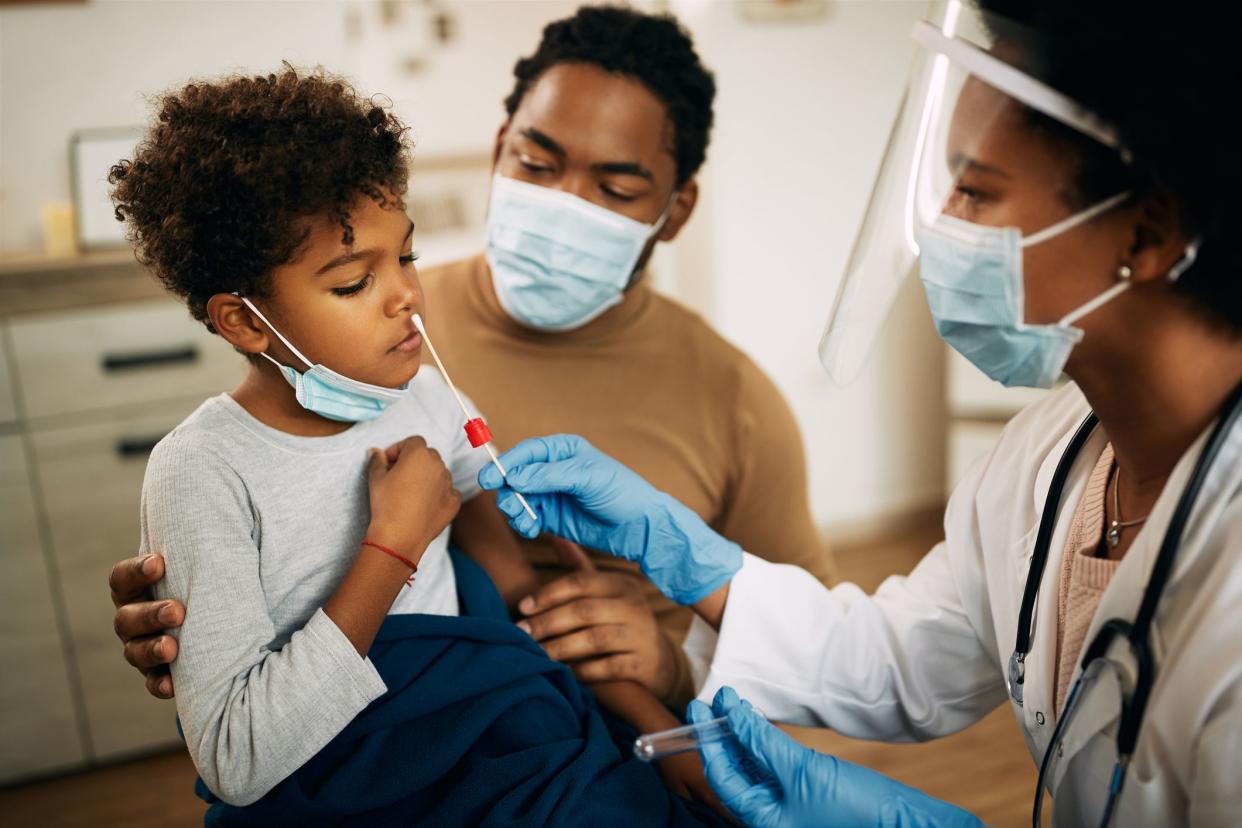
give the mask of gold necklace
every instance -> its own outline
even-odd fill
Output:
[[[1146,521],[1149,516],[1129,521],[1123,521],[1120,511],[1119,499],[1120,477],[1119,466],[1114,465],[1116,472],[1114,479],[1113,503],[1114,507],[1114,517],[1106,534],[1106,540],[1110,549],[1114,549],[1121,543],[1121,530],[1140,525]]]

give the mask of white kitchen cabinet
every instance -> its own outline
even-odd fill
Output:
[[[13,313],[0,321],[0,404],[0,656],[0,783],[178,745],[174,705],[148,696],[141,676],[124,661],[113,627],[107,576],[113,563],[138,551],[141,489],[149,450],[208,396],[235,388],[246,370],[246,361],[168,298],[159,298],[92,306]]]
[[[181,304],[165,300],[154,301],[18,317],[10,324],[17,376],[27,418],[33,421],[52,416],[90,412],[186,397],[204,397],[237,385],[246,363],[222,339],[208,332],[202,324],[192,319]]]
[[[153,699],[144,691],[142,677],[123,660],[112,628],[113,608],[105,581],[112,565],[118,560],[138,553],[140,492],[150,448],[198,405],[198,400],[150,406],[142,415],[93,417],[89,424],[38,431],[33,434],[35,457],[50,530],[50,543],[65,600],[69,634],[75,654],[94,759],[105,759],[179,741],[174,726],[175,707]]]
[[[0,436],[0,573],[0,697],[0,783],[81,764],[85,755],[75,708],[66,656],[47,561],[43,551],[34,499],[29,484],[29,472],[20,435]]]

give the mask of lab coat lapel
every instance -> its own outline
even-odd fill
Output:
[[[1052,536],[1036,604],[1032,650],[1027,659],[1023,716],[1025,728],[1037,750],[1036,761],[1041,758],[1050,740],[1056,717],[1053,702],[1057,663],[1057,626],[1061,561],[1074,513],[1090,475],[1107,442],[1107,437],[1098,428],[1085,445],[1075,461],[1061,497],[1056,526]],[[1042,512],[1055,467],[1060,461],[1061,451],[1049,458],[1040,474],[1037,489],[1045,494],[1039,506]],[[1032,554],[1037,531],[1029,539]]]
[[[1154,564],[1173,514],[1211,432],[1209,427],[1191,446],[1176,465],[1150,515],[1103,595],[1084,640],[1084,648],[1090,645],[1105,622],[1115,618],[1132,621],[1136,616]],[[1218,456],[1201,491],[1179,549],[1168,588],[1173,588],[1193,565],[1242,480],[1242,429],[1235,429]],[[1054,789],[1071,764],[1071,760],[1096,735],[1111,728],[1120,715],[1120,696],[1109,682],[1081,698],[1082,708],[1065,736]],[[1157,676],[1163,659],[1160,611],[1153,625],[1152,644]],[[1133,671],[1133,661],[1124,642],[1115,642],[1109,653]],[[1071,681],[1076,681],[1082,670],[1077,667]]]

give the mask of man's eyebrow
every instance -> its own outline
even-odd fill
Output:
[[[375,248],[348,252],[332,259],[317,270],[315,275],[320,276],[333,269],[373,256],[379,252]],[[415,229],[415,223],[410,219],[407,228],[402,240],[402,247],[409,240]]]
[[[552,138],[539,130],[532,127],[528,127],[521,130],[519,134],[537,144],[546,150],[563,159],[567,154],[565,148]]]
[[[637,176],[649,181],[653,181],[653,174],[646,168],[637,162],[628,161],[594,163],[590,169],[597,172]],[[519,134],[537,144],[549,152],[563,159],[568,155],[567,150],[553,138],[533,127],[528,127],[521,130]]]
[[[653,181],[654,177],[651,171],[636,162],[606,162],[593,165],[592,169],[599,172],[637,176],[649,181]]]
[[[1012,177],[1008,173],[996,167],[983,163],[976,159],[959,152],[954,152],[950,158],[950,167],[955,174],[967,169],[978,173],[989,174],[1008,179]]]

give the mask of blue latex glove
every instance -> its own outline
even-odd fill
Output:
[[[967,812],[871,770],[804,747],[766,721],[730,687],[722,687],[710,707],[692,700],[687,715],[692,723],[726,715],[736,739],[700,746],[708,781],[726,807],[746,825],[755,828],[808,828],[815,826],[882,828],[977,828],[984,824]]]
[[[497,490],[497,504],[518,533],[530,539],[544,531],[638,563],[643,572],[661,592],[675,602],[688,605],[700,601],[732,578],[742,565],[742,549],[711,530],[691,509],[656,489],[625,466],[591,446],[584,438],[574,435],[556,435],[523,441],[499,458],[508,471],[507,482],[491,464],[479,471],[479,484],[486,490]],[[537,523],[526,514],[512,491],[521,492],[541,518]]]

